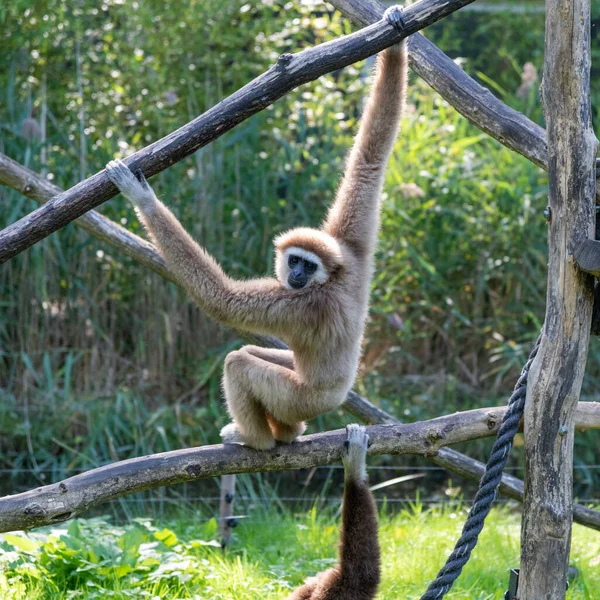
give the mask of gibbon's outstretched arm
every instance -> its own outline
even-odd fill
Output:
[[[294,323],[311,316],[297,307],[297,298],[282,287],[274,277],[241,281],[232,279],[225,274],[215,259],[194,241],[171,212],[158,198],[140,171],[136,175],[120,160],[110,161],[106,168],[108,177],[119,189],[122,194],[135,204],[137,215],[148,231],[153,241],[182,285],[205,312],[220,322],[239,329],[281,336]]]
[[[286,600],[370,600],[375,597],[380,580],[380,550],[378,540],[377,511],[373,497],[366,482],[366,456],[368,440],[364,427],[354,424],[347,426],[347,436],[346,449],[343,459],[345,470],[345,479],[339,554],[339,565],[318,575],[293,592]]]
[[[380,53],[377,58],[375,78],[371,92],[368,98],[353,147],[347,159],[345,173],[332,206],[323,227],[326,232],[335,237],[343,240],[362,258],[372,257],[379,227],[380,198],[386,166],[397,136],[405,101],[407,82],[407,53],[405,41]]]

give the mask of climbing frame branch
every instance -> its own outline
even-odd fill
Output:
[[[280,444],[272,450],[258,451],[239,445],[213,445],[167,452],[118,462],[88,471],[60,482],[15,495],[0,498],[0,532],[28,529],[67,520],[94,506],[128,494],[197,479],[235,473],[275,471],[308,468],[331,463],[340,459],[346,437],[345,429],[301,437],[292,444]],[[392,425],[375,425],[367,428],[370,440],[369,454],[417,454],[427,456],[435,455],[443,446],[494,435],[499,427],[506,409],[500,407],[468,411],[417,423]],[[600,428],[600,405],[595,405],[596,426]]]
[[[474,0],[421,0],[403,10],[403,28],[400,32],[385,19],[347,36],[306,49],[296,54],[283,54],[273,67],[194,120],[162,139],[139,151],[124,161],[133,169],[141,168],[147,178],[163,170],[216,139],[252,115],[262,110],[293,89],[304,83],[368,57],[400,41],[415,32],[435,22]],[[103,170],[63,193],[0,232],[0,264],[26,249],[96,206],[115,196],[117,191]]]
[[[525,495],[521,541],[521,566],[518,595],[521,600],[537,600],[541,598],[564,599],[572,528],[572,481],[574,426],[574,414],[581,388],[587,357],[592,314],[593,278],[579,270],[574,261],[574,251],[585,240],[594,238],[595,212],[595,166],[597,143],[591,124],[590,93],[590,0],[546,0],[546,42],[542,94],[543,106],[548,129],[549,167],[549,258],[546,314],[541,346],[530,372],[525,414],[525,456],[526,462]]]

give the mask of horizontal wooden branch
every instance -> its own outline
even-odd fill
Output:
[[[486,88],[480,85],[434,44],[418,33],[408,39],[410,64],[412,69],[469,121],[483,131],[514,151],[524,156],[543,169],[548,171],[548,155],[546,131],[522,114],[503,103]],[[359,26],[364,26],[379,20],[385,9],[384,5],[377,0],[329,0],[334,7]],[[595,197],[600,203],[600,178]]]
[[[167,279],[174,281],[167,269],[162,258],[153,245],[133,234],[99,214],[92,211],[75,221],[75,224],[117,249],[121,250]],[[0,183],[11,187],[40,203],[44,202],[53,196],[59,188],[50,183],[43,177],[0,153]],[[472,480],[479,481],[486,465],[451,448],[441,448],[435,456],[428,457],[434,464]],[[399,420],[387,413],[351,390],[343,406],[344,410],[367,424],[399,424]],[[600,513],[577,504],[574,508],[574,520],[580,524],[600,529]],[[523,501],[523,481],[504,473],[499,491],[508,496]],[[245,335],[247,339],[253,343],[269,347],[285,347],[284,343],[274,337]],[[595,406],[591,410],[595,415]]]
[[[288,92],[302,84],[361,60],[386,48],[475,0],[421,0],[403,10],[403,30],[398,32],[385,18],[350,35],[302,51],[296,54],[283,54],[273,67],[199,117],[164,138],[137,152],[125,161],[132,169],[141,168],[147,177],[158,173],[216,139],[246,119],[265,108]],[[118,190],[108,179],[103,170],[56,197],[41,207],[0,232],[0,264],[26,249],[96,206],[116,195]]]
[[[239,445],[213,445],[167,452],[118,462],[88,471],[60,482],[19,494],[0,498],[0,532],[27,529],[59,522],[69,519],[96,505],[133,493],[207,477],[236,473],[260,472],[310,468],[340,460],[346,435],[344,429],[301,437],[291,445],[281,444],[271,451],[258,451]],[[433,456],[444,446],[495,435],[507,408],[498,407],[472,410],[417,423],[392,425],[375,425],[367,428],[370,439],[369,454],[416,454],[424,456]],[[600,404],[596,404],[586,413],[585,426],[600,428]],[[590,420],[590,413],[595,415],[593,425]]]

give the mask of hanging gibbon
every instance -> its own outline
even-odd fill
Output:
[[[275,238],[275,277],[245,280],[235,280],[226,275],[216,261],[192,239],[173,215],[156,196],[140,171],[135,174],[121,161],[111,161],[106,168],[108,177],[121,192],[134,203],[139,217],[171,270],[198,305],[213,318],[238,330],[277,336],[285,340],[291,350],[267,349],[250,345],[230,353],[225,359],[223,389],[232,422],[221,430],[224,443],[242,443],[257,449],[270,449],[279,441],[289,443],[305,431],[305,421],[342,405],[357,373],[368,303],[374,253],[379,225],[380,197],[386,166],[396,138],[405,100],[407,76],[407,55],[405,43],[401,42],[378,55],[374,83],[335,199],[320,230],[301,226]]]
[[[343,457],[345,478],[342,511],[342,527],[340,535],[339,562],[337,566],[319,574],[294,591],[286,600],[371,600],[375,597],[380,579],[380,550],[378,542],[378,524],[375,503],[366,481],[366,456],[368,437],[364,428],[357,425],[347,425],[347,438]]]

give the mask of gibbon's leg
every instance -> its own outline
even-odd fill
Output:
[[[242,348],[242,350],[255,357],[264,361],[292,370],[294,369],[294,363],[293,352],[290,350],[272,349],[251,345],[247,345]],[[305,432],[306,428],[306,424],[304,421],[292,424],[288,424],[277,421],[273,416],[267,413],[266,417],[272,432],[274,439],[285,443],[290,443]]]
[[[321,392],[315,392],[301,383],[293,370],[255,356],[255,347],[249,350],[245,347],[228,355],[225,365],[224,387],[228,408],[234,422],[222,430],[223,442],[240,442],[259,449],[265,449],[273,447],[275,439],[289,443],[306,430],[303,421],[327,410],[329,406],[322,404],[329,399]],[[338,404],[336,395],[335,401],[331,399],[331,407]],[[270,436],[265,435],[268,427]]]
[[[250,354],[242,350],[232,352],[226,357],[224,367],[223,388],[228,410],[233,422],[224,427],[221,431],[221,436],[224,443],[243,443],[253,448],[261,450],[271,449],[276,445],[264,408],[252,392],[249,382],[251,376],[250,371],[253,365],[249,362]]]
[[[350,600],[354,599],[371,600],[375,597],[380,579],[380,551],[377,534],[377,513],[374,500],[366,482],[366,455],[368,440],[364,427],[353,424],[347,426],[347,441],[343,459],[345,470],[345,480],[339,555],[339,565],[318,575],[293,592],[286,600]]]
[[[251,345],[246,345],[241,349],[260,359],[286,368],[294,371],[294,359],[292,350],[274,349]]]

